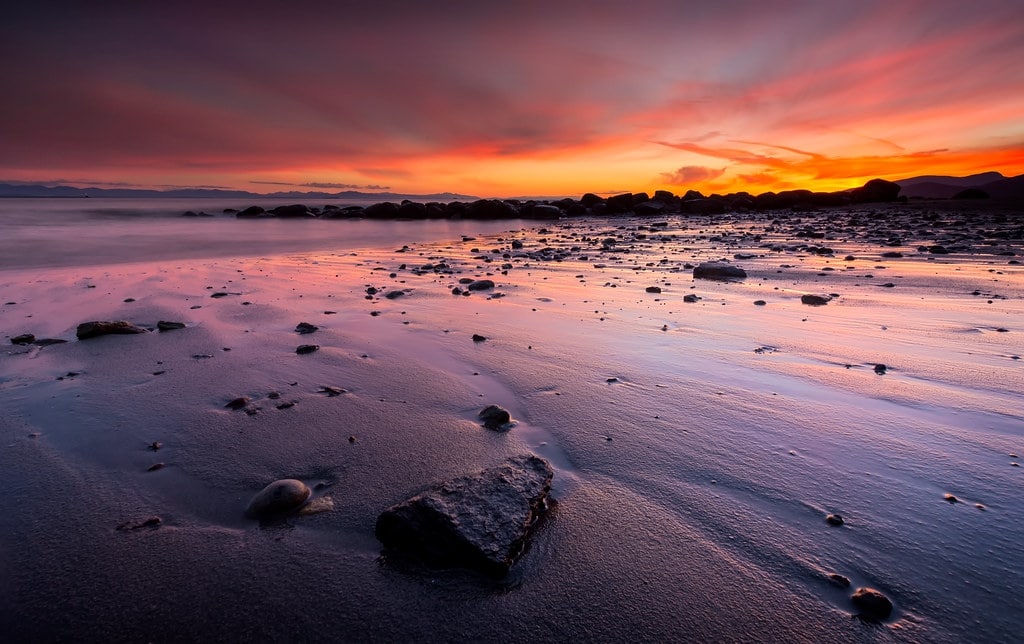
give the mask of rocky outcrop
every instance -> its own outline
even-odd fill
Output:
[[[376,521],[376,535],[384,546],[386,557],[410,557],[431,567],[464,567],[499,577],[505,575],[526,548],[533,529],[546,508],[553,472],[547,461],[533,455],[524,455],[509,459],[499,466],[446,482],[384,511]]]
[[[105,335],[118,334],[136,334],[147,333],[146,329],[134,325],[126,321],[90,321],[79,324],[76,331],[76,337],[80,340],[88,339]]]

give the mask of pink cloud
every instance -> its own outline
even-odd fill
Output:
[[[726,168],[717,169],[700,166],[685,166],[669,173],[662,173],[662,178],[666,184],[676,186],[689,186],[699,183],[709,182],[719,178],[726,172]]]

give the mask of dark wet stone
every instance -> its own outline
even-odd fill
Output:
[[[317,331],[319,327],[310,323],[304,322],[300,322],[295,328],[295,332],[302,334],[309,334]]]
[[[152,451],[157,451],[162,447],[162,443],[158,442],[159,441],[154,441],[147,446],[148,449]]]
[[[470,282],[466,288],[470,291],[481,291],[493,288],[495,287],[495,283],[491,280],[487,279],[482,279],[480,280],[475,280]]]
[[[11,344],[16,345],[25,345],[32,344],[36,339],[33,334],[23,334],[11,338]]]
[[[156,471],[162,469],[167,465],[163,462],[159,462],[152,465],[146,470],[150,472]]]
[[[223,407],[234,410],[240,410],[246,407],[249,403],[251,399],[245,396],[241,396],[230,401]]]
[[[296,403],[293,401],[287,401],[279,404],[276,408],[280,410],[288,409],[294,407]]]
[[[874,368],[874,372],[879,375],[884,375],[887,371],[887,366],[884,364],[878,363],[880,364],[875,364]]]
[[[657,294],[662,292],[661,288],[657,286],[649,286],[644,290],[648,293],[653,293]]]
[[[473,334],[472,338],[473,342],[479,343],[487,340],[487,337],[477,334]]]
[[[313,344],[309,344],[305,345],[301,345],[296,348],[295,352],[300,355],[305,354],[309,354],[319,350],[320,346]]]
[[[236,213],[236,217],[241,218],[253,218],[262,216],[266,213],[263,207],[257,206],[251,206]]]
[[[706,262],[700,264],[693,269],[693,277],[699,279],[723,280],[740,279],[748,277],[746,271],[739,267],[722,262]]]
[[[827,304],[831,299],[831,297],[826,295],[808,294],[801,295],[801,302],[806,305],[813,306],[822,306]]]
[[[449,481],[388,509],[378,517],[375,530],[388,558],[395,554],[410,556],[431,567],[461,567],[473,569],[498,577],[504,576],[526,548],[534,527],[545,510],[553,472],[547,461],[532,455],[513,457],[497,467]]]
[[[271,483],[253,497],[247,506],[245,512],[247,517],[259,519],[268,518],[289,513],[300,508],[308,499],[311,494],[310,488],[304,482],[294,479],[282,479]]]
[[[831,582],[841,588],[848,588],[851,584],[850,580],[846,576],[835,573],[831,573],[828,577]]]
[[[698,295],[692,294],[688,294],[683,297],[683,301],[687,303],[696,303],[699,299]]]
[[[187,328],[185,323],[169,321],[158,321],[157,325],[158,331],[166,331],[182,329]]]
[[[766,306],[766,301],[762,300],[756,300],[752,303],[756,306]]]
[[[858,588],[852,596],[851,600],[854,606],[860,611],[860,616],[875,620],[884,620],[890,616],[893,608],[892,602],[886,596],[876,589],[870,588]]]
[[[497,405],[490,405],[479,412],[478,416],[483,423],[484,427],[494,430],[504,429],[508,429],[507,425],[511,422],[511,417],[509,412],[505,409]]]
[[[825,517],[825,521],[830,525],[835,526],[842,526],[845,522],[842,516],[838,514],[829,514]]]
[[[401,290],[395,290],[387,293],[385,296],[388,299],[396,299],[404,296],[407,294]]]
[[[76,335],[79,340],[88,339],[105,335],[118,334],[136,334],[147,333],[146,329],[134,325],[126,321],[92,321],[79,324],[76,331]]]
[[[959,498],[952,494],[947,493],[943,495],[944,500],[945,500],[951,504],[956,504],[961,502]]]
[[[881,257],[886,258],[903,258],[903,253],[896,251],[889,251],[881,254]]]

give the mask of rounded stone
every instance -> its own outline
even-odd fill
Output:
[[[294,479],[280,479],[268,485],[251,499],[244,513],[251,518],[264,518],[287,513],[300,508],[312,494],[310,489],[304,482]]]
[[[893,608],[892,602],[886,596],[876,589],[870,588],[858,588],[851,598],[853,604],[860,612],[863,617],[879,620],[883,620],[889,617]]]
[[[845,523],[844,519],[841,515],[837,514],[828,514],[825,519],[828,524],[834,526],[840,526]]]

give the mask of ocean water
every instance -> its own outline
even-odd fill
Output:
[[[1016,640],[1024,626],[1024,477],[1018,463],[1024,448],[1024,279],[1020,243],[1003,240],[940,256],[916,250],[945,234],[933,229],[903,240],[900,258],[886,258],[885,225],[872,237],[836,233],[832,255],[815,254],[768,217],[669,217],[654,231],[646,219],[580,219],[538,226],[522,222],[319,222],[181,218],[195,202],[102,214],[69,208],[64,228],[44,205],[17,229],[67,262],[33,264],[31,254],[0,273],[0,338],[28,332],[72,341],[45,348],[6,347],[0,358],[0,535],[0,628],[20,639],[182,640],[195,638],[330,641],[730,641],[999,642]],[[382,563],[372,524],[380,511],[435,482],[482,468],[527,450],[554,465],[556,508],[508,579],[496,584],[455,571],[404,571]],[[272,479],[290,476],[320,485],[335,509],[265,530],[240,515],[248,497]],[[85,319],[182,320],[182,331],[74,343],[74,326]],[[882,623],[860,620],[850,598],[856,587],[876,587],[894,602],[893,615]],[[721,257],[742,265],[750,277],[737,283],[696,280],[687,266]],[[504,435],[481,430],[475,413],[488,402],[507,407],[519,425]],[[502,295],[453,296],[459,279],[487,276]],[[878,211],[798,214],[814,228]],[[162,528],[123,534],[115,526],[152,515],[163,517]],[[252,416],[224,409],[225,401],[247,394],[261,410]],[[801,304],[805,293],[836,294],[826,307]],[[295,356],[295,345],[313,338],[322,348],[311,356]],[[293,333],[299,320],[321,325],[313,337]],[[349,390],[331,399],[316,391],[324,384]],[[367,298],[367,286],[407,295]],[[278,411],[270,390],[296,405]],[[841,527],[825,523],[828,513],[845,517]]]

